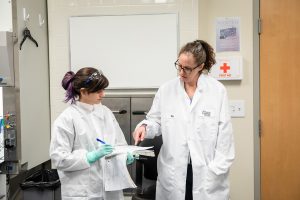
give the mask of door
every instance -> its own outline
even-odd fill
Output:
[[[130,98],[114,98],[110,97],[108,98],[104,97],[102,101],[102,104],[108,107],[113,113],[116,118],[117,122],[118,120],[119,125],[123,132],[126,140],[129,145],[131,142],[130,122]]]
[[[131,131],[132,133],[135,129],[137,124],[143,120],[145,119],[146,115],[149,111],[151,107],[153,100],[153,98],[144,97],[138,98],[140,97],[136,97],[131,99]],[[132,166],[132,176],[136,183],[136,164],[135,162]],[[132,140],[131,141],[132,145],[134,145],[134,140],[131,136]]]
[[[143,120],[145,119],[146,115],[149,111],[152,105],[153,99],[154,98],[148,97],[139,97],[141,98],[136,97],[131,99],[131,131],[132,133],[135,129],[137,124]],[[134,140],[132,140],[132,144],[134,144]]]
[[[261,200],[300,200],[300,128],[299,124],[300,106],[300,86],[299,82],[300,78],[300,64],[299,60],[300,44],[300,13],[299,15],[300,4],[300,0],[260,0],[260,16],[262,20],[262,31],[260,37],[260,96],[261,118]]]

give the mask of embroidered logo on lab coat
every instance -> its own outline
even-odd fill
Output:
[[[211,116],[211,112],[203,110],[202,112],[203,116],[210,117]]]

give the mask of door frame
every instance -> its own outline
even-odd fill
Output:
[[[260,5],[260,0],[253,0],[253,101],[254,105],[253,110],[253,127],[254,133],[253,131],[254,137],[253,135],[254,141],[253,140],[254,148],[254,199],[256,200],[260,200],[261,198],[261,192],[260,187],[261,189],[260,178],[261,180],[260,171],[260,122],[259,124],[260,116],[260,73],[259,75],[260,67],[260,58],[259,39],[260,23],[259,25],[260,14],[260,10],[259,3]]]

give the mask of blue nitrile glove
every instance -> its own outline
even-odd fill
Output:
[[[104,145],[100,145],[102,146],[98,149],[94,151],[90,152],[88,152],[86,156],[87,156],[87,159],[90,164],[91,164],[98,160],[104,156],[109,154],[113,151],[113,147],[111,145],[105,144]]]
[[[133,163],[135,159],[135,157],[133,156],[134,155],[128,152],[127,153],[127,157],[126,164],[128,165]]]

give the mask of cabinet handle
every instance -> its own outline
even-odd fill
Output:
[[[148,112],[144,111],[132,111],[132,114],[135,115],[147,115]]]
[[[114,110],[113,112],[112,110],[113,114],[126,114],[127,112],[127,110],[117,110],[119,111]]]

